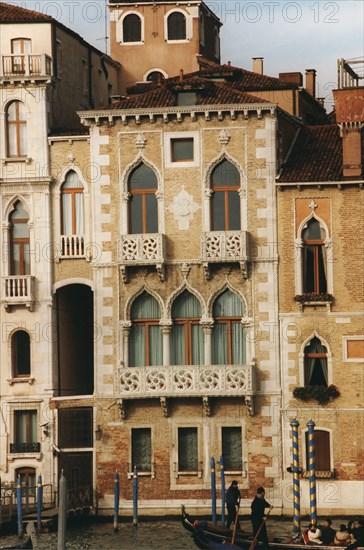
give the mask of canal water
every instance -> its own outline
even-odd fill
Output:
[[[131,522],[119,522],[119,532],[113,533],[113,522],[95,522],[91,520],[68,527],[66,537],[66,549],[85,550],[184,550],[188,549],[197,550],[189,532],[183,527],[180,520],[168,520],[164,521],[146,520],[141,519],[137,527],[133,526]],[[281,518],[277,519],[269,518],[267,525],[269,537],[292,534],[292,519]],[[43,533],[33,537],[34,550],[57,550],[57,532],[52,533]],[[0,536],[0,548],[9,545],[15,545],[19,539],[13,535]],[[242,518],[241,527],[247,531],[251,531],[250,520]]]

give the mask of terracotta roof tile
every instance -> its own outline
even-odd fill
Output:
[[[342,141],[340,137],[339,128],[337,125],[324,125],[322,126],[306,126],[302,128],[288,159],[277,182],[279,183],[290,182],[304,182],[337,181],[342,180],[342,167],[343,163],[342,152]]]
[[[26,9],[18,6],[5,3],[1,1],[0,6],[0,23],[11,23],[34,22],[51,22],[54,20],[51,16],[35,11]]]
[[[234,89],[222,83],[215,82],[210,80],[196,77],[185,77],[182,83],[177,79],[170,79],[154,84],[151,90],[144,93],[122,99],[104,108],[107,109],[136,109],[166,107],[172,107],[176,105],[175,100],[175,94],[178,89],[182,88],[186,91],[197,91],[197,96],[196,105],[236,104],[253,103],[267,103],[267,101],[249,94]]]

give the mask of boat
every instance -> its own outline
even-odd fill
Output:
[[[213,523],[192,518],[186,511],[185,506],[182,506],[182,524],[190,533],[197,547],[203,549],[219,549],[223,550],[232,549],[239,549],[248,550],[252,547],[256,550],[262,550],[267,547],[259,541],[254,541],[252,534],[245,533],[244,531],[236,530],[233,546],[231,543],[233,536],[233,531],[220,527],[214,525]],[[302,535],[303,535],[302,542],[294,542],[291,537],[284,536],[275,538],[269,545],[269,550],[307,550],[307,546],[311,546],[317,548],[318,544],[309,544],[307,537],[304,543],[305,533],[303,530]],[[334,546],[319,545],[320,550],[347,550],[346,546]],[[354,550],[364,550],[364,547],[358,547]]]
[[[2,546],[1,545],[0,550],[10,550],[33,549],[33,546],[31,537],[29,537],[23,541],[11,546]]]
[[[233,532],[232,530],[217,526],[210,522],[202,520],[201,521],[193,518],[187,513],[184,505],[182,505],[182,525],[193,535],[201,541],[204,537],[213,542],[226,544],[226,542],[232,543]],[[239,548],[246,547],[240,545],[249,541],[249,545],[251,544],[253,537],[244,531],[237,529],[234,542]]]

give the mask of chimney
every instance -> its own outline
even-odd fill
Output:
[[[252,59],[253,63],[253,67],[252,69],[254,73],[261,74],[262,76],[263,72],[263,64],[264,58],[262,57],[253,57]]]
[[[295,84],[299,86],[302,86],[303,81],[303,77],[301,72],[287,72],[283,73],[279,73],[279,79],[285,82]]]
[[[184,73],[183,69],[180,69],[179,80],[181,82],[183,81],[184,77]]]
[[[336,119],[341,131],[343,151],[343,176],[346,178],[361,178],[363,175],[363,147],[362,130],[364,123],[364,87],[354,87],[335,90],[333,92],[334,96]]]
[[[305,73],[306,79],[306,89],[315,99],[316,95],[316,70],[314,69],[306,69]]]

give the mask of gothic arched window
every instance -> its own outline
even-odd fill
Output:
[[[304,293],[323,294],[327,293],[327,261],[325,245],[325,231],[320,225],[319,221],[313,217],[307,224],[302,233],[303,245],[302,280]]]
[[[156,193],[158,184],[156,175],[152,169],[143,163],[136,168],[131,173],[128,180],[128,186],[130,195],[129,208],[129,233],[133,234],[158,233],[158,218]]]
[[[217,231],[240,230],[241,226],[240,205],[240,197],[238,193],[240,186],[240,175],[236,167],[225,159],[217,165],[212,172],[211,177],[211,188],[213,192],[211,203],[211,227],[213,231]]]
[[[186,290],[182,294],[178,296],[173,304],[172,311],[173,326],[171,337],[171,364],[176,365],[200,365],[204,364],[204,341],[202,328],[200,324],[201,314],[201,307],[199,302],[195,296]]]
[[[213,315],[215,323],[212,334],[212,364],[221,365],[245,364],[245,339],[244,330],[241,321],[243,314],[242,304],[237,295],[229,290],[226,290],[218,296],[214,303],[213,310]]]
[[[133,302],[131,309],[131,317],[132,325],[129,337],[129,366],[133,367],[150,366],[158,366],[162,365],[162,335],[159,323],[160,315],[160,307],[156,299],[145,291]]]

